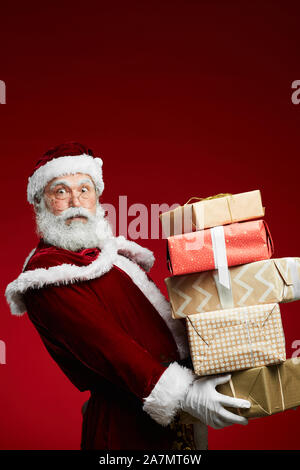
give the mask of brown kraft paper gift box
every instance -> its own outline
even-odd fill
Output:
[[[230,281],[230,289],[223,287],[218,281],[217,270],[201,272],[169,277],[165,279],[171,305],[173,318],[180,318],[197,313],[230,308],[266,303],[295,301],[300,299],[300,258],[291,257],[287,258],[270,259],[229,267]]]
[[[166,237],[214,227],[220,225],[224,225],[236,222],[249,220],[264,217],[265,211],[262,205],[261,194],[259,190],[255,190],[242,193],[230,195],[224,195],[221,197],[203,198],[203,200],[175,208],[175,209],[161,214],[160,218],[162,225],[163,232]]]

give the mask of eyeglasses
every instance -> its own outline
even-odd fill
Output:
[[[63,187],[58,187],[60,188],[55,188],[51,191],[49,191],[47,195],[54,198],[54,199],[59,201],[61,200],[68,201],[73,197],[72,194],[73,194],[71,190],[67,188]],[[79,191],[76,191],[78,199],[82,199],[86,200],[90,198],[94,193],[94,192],[91,188],[87,186],[83,186]]]

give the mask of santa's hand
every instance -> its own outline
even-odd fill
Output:
[[[230,380],[231,375],[226,375],[224,376],[217,376],[205,377],[195,380],[190,386],[184,400],[183,399],[180,403],[182,410],[194,416],[204,423],[216,429],[220,429],[233,424],[241,424],[246,425],[249,421],[244,417],[240,416],[229,411],[224,408],[225,407],[249,409],[251,405],[249,401],[242,399],[235,398],[221,394],[216,391],[215,387],[220,384],[224,384]]]

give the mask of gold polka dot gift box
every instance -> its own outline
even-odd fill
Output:
[[[285,341],[280,311],[278,303],[259,305],[207,312],[186,316],[187,331],[191,356],[195,373],[201,376],[228,372],[262,366],[281,363],[286,360]]]

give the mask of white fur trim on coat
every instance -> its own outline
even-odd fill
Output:
[[[149,414],[151,418],[161,425],[166,426],[171,423],[177,412],[181,410],[180,405],[180,401],[184,399],[188,391],[188,389],[197,376],[189,369],[175,362],[170,364],[158,381],[148,397],[144,398],[143,410]]]
[[[28,256],[27,256],[23,265],[22,272],[24,271],[26,266],[28,262],[29,261],[36,250],[36,248],[35,248],[31,250]]]
[[[86,154],[83,154],[75,156],[65,156],[54,158],[36,170],[32,176],[28,178],[27,195],[28,202],[32,204],[34,203],[34,196],[43,190],[49,181],[57,177],[69,174],[73,174],[80,173],[87,174],[92,178],[95,185],[97,193],[101,195],[103,191],[104,187],[102,172],[102,165],[103,163],[101,158],[95,158]]]
[[[137,263],[150,269],[154,261],[153,253],[149,250],[140,246],[134,242],[126,240],[123,236],[106,239],[101,245],[101,252],[97,258],[87,266],[79,266],[68,264],[64,264],[48,268],[48,269],[43,268],[22,272],[17,279],[10,283],[6,288],[5,295],[12,314],[20,316],[26,312],[26,307],[23,300],[23,294],[29,288],[41,288],[48,285],[65,285],[80,281],[85,281],[97,278],[109,271],[113,265],[117,266],[129,275],[132,280],[143,293],[161,316],[169,328],[177,345],[178,351],[181,359],[188,357],[189,353],[186,331],[183,324],[180,320],[172,318],[171,313],[170,304],[156,285],[147,276]],[[25,261],[29,261],[29,255]]]
[[[19,275],[17,279],[10,283],[6,288],[5,295],[12,314],[17,315],[23,315],[26,311],[26,307],[23,300],[23,295],[26,290],[30,288],[34,288],[38,289],[48,285],[65,285],[73,283],[77,281],[84,281],[94,279],[101,276],[110,270],[117,256],[117,248],[114,239],[108,239],[103,245],[102,250],[97,258],[87,266],[80,266],[69,264],[64,264],[47,268],[40,268],[24,272]],[[26,263],[23,264],[25,268]]]
[[[118,248],[118,253],[130,259],[142,267],[147,273],[151,269],[154,263],[155,259],[153,253],[149,249],[142,247],[135,242],[127,240],[124,236],[118,236],[116,240]]]

